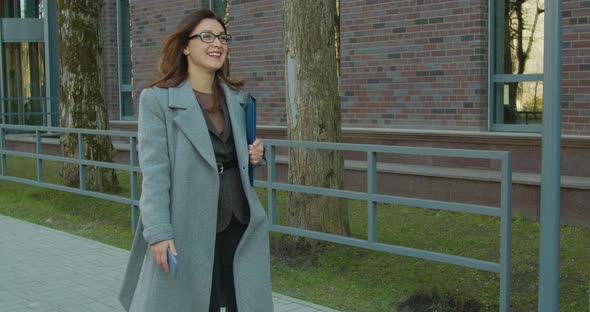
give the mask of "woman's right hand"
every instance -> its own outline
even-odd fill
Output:
[[[174,240],[165,240],[152,244],[151,247],[152,254],[157,264],[163,268],[165,272],[169,272],[169,269],[167,257],[167,249],[169,248],[174,256],[178,256],[174,244]]]

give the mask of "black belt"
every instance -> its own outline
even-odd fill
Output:
[[[237,166],[237,160],[234,158],[233,160],[226,162],[218,162],[217,165],[218,174],[222,174],[225,171],[233,168]]]

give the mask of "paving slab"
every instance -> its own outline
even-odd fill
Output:
[[[0,257],[0,312],[124,312],[117,299],[128,258],[129,251],[77,236],[20,220],[0,215],[0,249],[3,253]],[[332,309],[273,292],[274,312],[339,312]]]

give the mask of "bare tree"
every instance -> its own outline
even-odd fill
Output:
[[[335,46],[336,0],[285,0],[284,24],[286,63],[285,76],[287,95],[288,139],[292,140],[328,142],[341,142],[341,121]],[[288,225],[301,228],[350,236],[350,231],[346,201],[338,198],[290,192],[288,198]],[[289,152],[289,181],[294,184],[339,189],[343,188],[343,174],[344,162],[342,153],[338,151],[291,148]],[[299,238],[292,238],[299,253],[316,244],[311,241]]]
[[[505,14],[506,18],[505,37],[507,42],[505,44],[505,60],[504,65],[505,73],[524,74],[526,67],[526,63],[529,58],[533,45],[537,27],[539,16],[544,13],[544,7],[540,6],[539,1],[536,4],[537,8],[532,23],[526,20],[524,16],[524,3],[531,0],[506,0]],[[509,106],[516,112],[516,104],[519,84],[515,82],[509,84]],[[530,29],[530,36],[525,36],[524,31]]]
[[[100,15],[103,1],[91,0],[57,0],[58,16],[58,48],[60,67],[60,126],[68,128],[106,129],[108,125],[107,106],[104,95],[103,84],[103,64]],[[115,170],[92,167],[88,167],[86,175],[86,187],[91,190],[104,191],[116,191],[120,188]],[[109,162],[113,162],[114,150],[110,137],[89,135],[85,139],[85,159]],[[62,137],[61,143],[64,156],[69,157],[78,157],[78,135],[69,134]],[[79,165],[64,164],[61,174],[65,185],[74,186],[79,185]]]

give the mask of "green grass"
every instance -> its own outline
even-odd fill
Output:
[[[458,307],[478,307],[469,311],[497,311],[499,299],[499,274],[418,259],[328,243],[320,255],[311,257],[295,268],[275,256],[272,260],[273,289],[277,292],[344,311],[396,311],[400,302],[435,301],[427,311],[457,311]],[[15,183],[0,182],[0,214],[10,216],[68,232],[129,250],[131,244],[130,209],[127,205]],[[391,205],[378,205],[378,237],[381,242],[497,262],[499,258],[499,219],[495,218]],[[560,311],[573,312],[588,311],[588,287],[590,280],[590,229],[576,226],[561,226],[561,260]],[[513,220],[512,263],[512,311],[537,311],[539,223],[517,218]],[[365,202],[349,201],[349,210],[353,237],[366,238],[366,206]],[[29,178],[35,178],[35,167],[33,161],[10,157],[8,161],[9,174]],[[44,170],[48,181],[57,182],[58,163],[45,163]],[[285,193],[279,193],[278,208],[278,223],[285,223]],[[127,173],[119,173],[124,196],[129,193],[129,178]],[[274,249],[280,249],[279,240],[280,234],[273,233],[270,238]],[[258,190],[264,204],[267,192]]]
[[[0,181],[0,213],[12,217],[64,231],[98,241],[121,248],[130,249],[132,240],[132,235],[130,230],[131,210],[129,205],[114,202],[80,195],[17,183]],[[33,160],[14,157],[8,157],[7,164],[7,175],[28,179],[36,180],[36,166]],[[59,175],[60,163],[45,161],[43,165],[44,182],[56,184],[60,184]],[[118,176],[123,190],[116,195],[124,197],[129,197],[129,172],[118,172]]]

